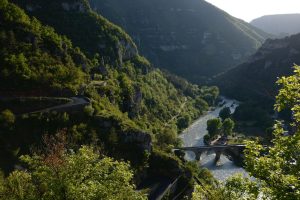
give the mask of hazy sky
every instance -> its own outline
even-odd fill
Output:
[[[235,17],[242,19],[249,22],[250,21],[256,18],[263,16],[263,15],[276,14],[296,13],[300,13],[300,0],[206,0],[206,1],[211,3]]]

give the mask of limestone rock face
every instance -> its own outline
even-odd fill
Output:
[[[37,5],[27,4],[25,8],[26,10],[31,12],[40,8],[41,7]]]
[[[271,50],[283,48],[287,47],[289,43],[287,40],[275,40],[269,39],[262,45],[261,49],[266,49]]]
[[[289,47],[289,41],[285,39],[268,39],[262,46],[253,56],[249,57],[248,61],[246,62],[251,63],[252,63],[256,61],[264,59],[270,54],[281,49],[285,49]],[[292,52],[298,51],[295,49],[292,50]],[[268,61],[271,62],[273,61]]]
[[[129,130],[125,131],[117,131],[118,141],[119,142],[123,144],[129,145],[133,145],[137,147],[142,151],[146,151],[150,152],[152,149],[152,139],[149,133],[144,132],[137,130]],[[119,129],[117,128],[121,126],[118,121],[111,117],[107,118],[99,116],[97,118],[97,125],[105,130],[108,130],[113,127]]]
[[[80,0],[74,0],[72,1],[66,1],[61,2],[61,8],[66,11],[70,11],[84,13],[89,11],[87,10],[91,9],[89,7],[84,1]],[[40,9],[43,9],[43,5],[38,3],[39,2],[32,2],[28,1],[25,6],[25,9],[28,11],[32,12],[36,11]],[[49,2],[45,2],[46,4]]]
[[[127,132],[129,133],[125,133],[119,134],[119,139],[120,137],[121,142],[127,143],[134,144],[141,148],[141,150],[150,152],[152,149],[152,142],[151,137],[148,133],[140,132]]]
[[[81,1],[75,1],[72,3],[66,2],[62,2],[62,4],[61,4],[63,9],[67,11],[73,11],[80,12],[82,13],[87,12],[88,9],[86,5]]]
[[[120,59],[123,61],[131,59],[136,56],[137,56],[138,52],[138,51],[134,43],[130,41],[124,40],[122,40],[118,42],[117,47],[118,45]]]

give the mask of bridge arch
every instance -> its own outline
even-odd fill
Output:
[[[208,146],[188,147],[183,147],[173,149],[175,150],[179,150],[187,152],[193,152],[195,155],[195,160],[201,160],[201,155],[205,152],[214,151],[216,155],[215,158],[215,163],[219,162],[220,158],[222,154],[226,156],[237,165],[242,165],[244,158],[243,152],[245,148],[245,145],[243,144],[238,144],[234,145],[212,145]]]

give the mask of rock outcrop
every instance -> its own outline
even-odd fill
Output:
[[[148,133],[140,132],[125,132],[127,133],[122,133],[118,135],[121,142],[131,144],[137,145],[142,151],[146,151],[151,152],[152,148],[152,142],[151,137]]]
[[[83,2],[79,0],[78,1],[70,2],[72,3],[68,2],[62,2],[62,8],[66,11],[72,11],[79,12],[83,13],[88,11],[89,7]]]
[[[138,52],[137,48],[133,42],[129,40],[122,39],[117,43],[117,47],[119,51],[119,58],[122,62],[123,61],[129,60],[137,56]]]
[[[112,117],[106,117],[98,116],[97,118],[96,116],[98,126],[102,128],[104,130],[108,130],[114,127],[117,131],[117,139],[119,143],[129,145],[133,145],[137,147],[142,151],[146,151],[151,152],[152,148],[152,140],[150,134],[142,131],[136,130],[128,130],[124,131],[120,130],[122,126],[118,120]]]

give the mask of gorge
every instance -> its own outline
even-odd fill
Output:
[[[272,200],[300,198],[299,160],[300,88],[300,67],[291,68],[293,63],[299,61],[300,34],[280,39],[266,39],[272,35],[228,14],[203,0],[152,0],[108,0],[0,0],[0,199],[61,200],[88,200],[92,199],[115,200],[175,199],[236,200],[242,199],[257,200],[261,193]],[[245,161],[243,167],[234,164],[234,156]],[[243,173],[241,177],[233,176],[237,173]],[[256,181],[252,181],[249,177],[254,177]]]

